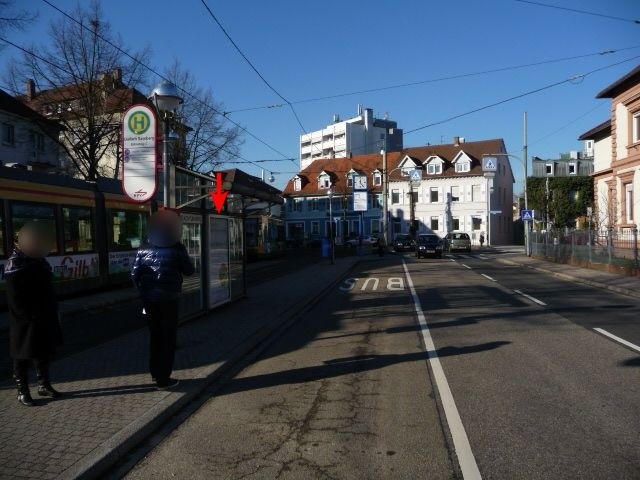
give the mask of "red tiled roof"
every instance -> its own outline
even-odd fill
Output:
[[[388,152],[387,157],[387,171],[391,172],[389,176],[390,182],[407,180],[397,168],[407,155],[419,164],[423,164],[426,159],[432,156],[438,156],[445,160],[442,174],[429,175],[423,170],[423,178],[461,177],[482,175],[482,169],[481,160],[483,155],[487,155],[506,152],[503,140],[499,139],[488,140],[455,144],[448,144],[406,148],[400,152]],[[354,156],[350,158],[322,159],[316,160],[298,174],[303,180],[301,190],[295,192],[293,178],[289,181],[284,190],[283,195],[296,196],[326,195],[326,189],[319,189],[317,178],[324,171],[331,176],[334,191],[341,193],[351,189],[347,187],[346,176],[351,169],[368,174],[369,191],[380,191],[381,187],[373,187],[372,172],[377,169],[382,171],[382,156],[378,154]],[[451,162],[460,151],[464,151],[472,160],[471,171],[462,173],[455,172],[455,168]]]

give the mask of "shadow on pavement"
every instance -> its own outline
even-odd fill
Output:
[[[223,395],[284,385],[302,383],[314,381],[383,368],[392,365],[405,362],[422,361],[429,359],[429,352],[420,352],[416,353],[355,356],[326,360],[323,365],[313,366],[250,377],[236,378],[230,381],[218,395]],[[506,341],[495,341],[466,347],[446,347],[436,350],[437,355],[441,357],[470,354],[493,350],[511,343]]]
[[[636,358],[629,359],[623,362],[621,362],[621,366],[630,367],[640,367],[640,357],[636,357]]]

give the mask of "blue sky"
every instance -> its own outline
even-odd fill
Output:
[[[294,105],[306,130],[323,128],[337,112],[344,118],[354,115],[358,104],[373,108],[378,117],[387,113],[405,132],[426,125],[640,55],[640,24],[507,0],[415,0],[381,1],[326,0],[320,3],[294,0],[206,2],[259,72],[285,97],[292,101],[466,74],[610,50],[627,49],[620,52],[374,92]],[[210,87],[228,111],[282,103],[245,63],[210,17],[200,0],[169,1],[165,0],[103,0],[105,17],[131,50],[150,44],[153,52],[151,64],[161,71],[177,56],[203,86]],[[593,98],[600,90],[640,64],[640,57],[624,63],[513,101],[406,135],[405,147],[450,142],[453,136],[464,136],[468,141],[502,137],[509,151],[522,156],[522,112],[528,111],[529,154],[549,159],[565,151],[582,149],[577,136],[609,117],[609,101]],[[300,127],[288,107],[234,112],[232,118],[287,156],[297,157]],[[639,0],[542,0],[542,3],[632,19],[640,18]],[[47,23],[61,15],[40,0],[23,0],[17,3],[39,11],[39,20],[24,33],[11,33],[11,39],[22,45],[46,41]],[[246,135],[241,155],[250,160],[279,159],[279,155]],[[293,162],[283,160],[260,164],[268,171],[276,172],[276,186],[282,187],[297,169]],[[64,11],[71,11],[77,2],[68,0],[49,0]],[[0,54],[2,65],[16,51],[7,46]],[[234,165],[256,175],[261,173],[254,165]],[[522,178],[522,166],[512,160],[515,177]]]

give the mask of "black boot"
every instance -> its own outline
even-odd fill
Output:
[[[16,361],[14,364],[14,368],[13,377],[17,386],[17,398],[20,403],[25,406],[34,406],[34,402],[31,396],[28,379],[28,365],[24,365],[23,362]]]
[[[36,362],[36,371],[38,382],[38,387],[37,391],[40,396],[46,397],[57,398],[63,395],[53,388],[50,382],[49,367],[49,362],[40,360]]]

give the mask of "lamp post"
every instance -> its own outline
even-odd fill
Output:
[[[331,264],[335,264],[335,240],[333,232],[334,224],[333,226],[332,205],[333,191],[331,185],[327,191],[327,194],[329,202],[329,221],[330,229],[329,233],[331,240]]]
[[[158,112],[162,114],[164,131],[163,136],[163,203],[165,209],[171,207],[170,203],[170,190],[169,153],[170,118],[174,113],[176,108],[183,103],[183,99],[179,96],[177,87],[173,84],[164,80],[154,88],[148,98],[155,107]]]

